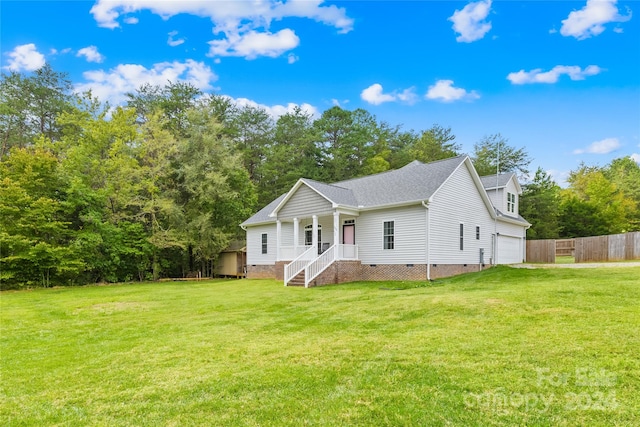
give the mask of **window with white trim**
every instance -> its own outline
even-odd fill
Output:
[[[268,246],[267,242],[268,240],[267,233],[263,233],[261,237],[262,247],[262,254],[267,254],[268,252]]]
[[[311,246],[313,242],[312,243],[313,233],[313,226],[314,225],[310,224],[306,226],[305,227],[305,246]],[[321,253],[322,241],[322,227],[319,223],[318,226],[317,231],[318,239],[318,243],[317,241],[318,249],[318,253]]]
[[[394,229],[394,221],[385,221],[383,224],[383,249],[387,250],[387,249],[391,250],[395,248],[394,234],[395,230]]]
[[[507,195],[507,212],[510,212],[515,213],[516,194],[508,192]]]

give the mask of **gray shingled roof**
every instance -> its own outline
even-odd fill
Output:
[[[466,156],[460,156],[426,164],[414,161],[399,169],[378,174],[334,183],[334,185],[350,189],[353,193],[357,202],[357,207],[375,207],[414,201],[425,200],[432,196],[435,192],[461,163],[465,160]]]
[[[368,208],[413,202],[429,199],[444,182],[468,156],[463,155],[426,164],[414,161],[399,169],[354,179],[328,184],[308,179],[302,179],[304,183],[317,191],[333,203],[346,207],[363,208]],[[285,194],[272,202],[242,224],[247,225],[270,222],[274,220],[268,215],[273,212],[287,194]]]
[[[498,175],[495,174],[481,177],[480,178],[484,188],[489,189],[502,188],[506,186],[511,178],[516,174],[512,172],[508,172],[510,173],[505,173]],[[496,188],[496,181],[498,186]],[[497,176],[497,182],[496,180]]]
[[[282,201],[286,195],[286,193],[280,196],[259,211],[251,217],[242,223],[241,226],[271,222],[276,221],[269,216],[278,205]]]
[[[510,216],[512,215],[507,215],[502,212],[498,209],[494,208],[495,211],[498,217],[498,218],[507,219],[522,223],[526,225],[531,225],[531,223],[530,223],[520,215],[516,217]]]

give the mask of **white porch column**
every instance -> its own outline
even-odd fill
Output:
[[[337,248],[339,244],[339,212],[334,212],[333,215],[333,226],[334,244],[337,250]]]
[[[338,213],[337,211],[333,213],[333,227],[334,241],[335,251],[334,253],[336,254],[335,259],[342,259],[341,252],[339,249],[339,224],[340,226],[339,217],[339,211]]]
[[[280,250],[281,246],[281,221],[277,219],[276,224],[276,240],[277,260],[280,260],[281,258]]]
[[[294,226],[293,233],[293,237],[294,243],[293,241],[294,255],[293,253],[294,258],[297,257],[297,250],[299,239],[299,227],[298,218],[294,218],[293,221],[293,228]]]
[[[317,215],[313,215],[312,218],[312,246],[317,249],[318,245],[318,219]]]

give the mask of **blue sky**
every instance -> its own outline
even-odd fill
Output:
[[[275,117],[298,105],[316,115],[336,104],[348,109],[365,108],[383,122],[419,131],[437,124],[451,127],[464,151],[471,154],[474,143],[487,134],[502,133],[513,147],[524,147],[534,159],[530,169],[545,168],[559,183],[582,163],[601,166],[618,157],[632,156],[640,163],[640,2],[607,0],[553,1],[324,1],[317,0],[185,1],[169,0],[25,1],[0,1],[0,43],[2,71],[30,72],[48,61],[58,71],[67,72],[78,91],[91,89],[95,95],[116,105],[123,102],[124,94],[146,83],[161,85],[168,81],[187,81],[204,90],[227,95],[240,104],[262,105]]]

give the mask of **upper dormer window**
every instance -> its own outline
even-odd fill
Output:
[[[515,211],[516,195],[513,193],[507,192],[507,212],[515,213]]]

